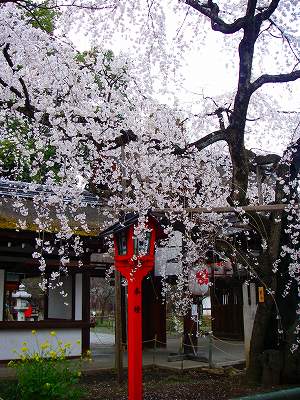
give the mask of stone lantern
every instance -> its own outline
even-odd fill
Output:
[[[29,304],[28,299],[31,298],[31,294],[28,293],[25,289],[25,284],[21,283],[17,292],[12,294],[12,297],[16,299],[16,305],[14,308],[17,312],[17,320],[20,321],[25,321],[25,311],[28,307]]]

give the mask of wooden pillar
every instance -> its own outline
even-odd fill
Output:
[[[157,346],[162,347],[166,347],[166,304],[163,304],[162,300],[161,291],[161,282],[160,278],[155,277],[151,274],[144,279],[142,287],[143,293],[142,300],[143,298],[143,308],[142,306],[143,314],[142,322],[143,328],[143,336],[144,347],[153,347],[154,343],[153,339],[156,337],[158,341]]]
[[[197,354],[197,346],[198,342],[197,339],[197,322],[193,319],[191,314],[191,310],[190,309],[188,313],[184,318],[184,329],[183,344],[184,354],[190,354],[196,352]],[[197,305],[197,303],[194,297],[193,303]]]
[[[121,310],[122,328],[122,343],[125,344],[127,343],[127,310],[126,291],[126,287],[122,285],[121,286]]]
[[[76,299],[76,294],[77,296],[76,289],[76,283],[75,279],[76,275],[74,273],[71,275],[72,283],[72,294],[71,292],[72,298],[71,302],[72,308],[72,313],[71,318],[74,322],[75,319],[75,315]]]
[[[5,288],[4,290],[5,284],[5,271],[4,269],[0,269],[0,321],[3,321],[4,319],[4,314],[5,296]]]
[[[255,318],[257,308],[256,295],[256,284],[252,282],[248,284],[243,283],[242,290],[243,288],[243,309],[244,331],[244,343],[245,349],[246,365],[249,366],[249,360],[250,346],[253,326]]]
[[[48,284],[44,293],[44,320],[46,320],[48,319],[49,311],[49,289]],[[48,283],[49,281],[49,274],[47,273],[45,274],[47,281]]]
[[[82,274],[82,320],[85,322],[89,323],[90,321],[90,275],[89,271],[84,270]],[[90,350],[90,326],[86,326],[82,328],[82,353],[84,354],[88,350]]]

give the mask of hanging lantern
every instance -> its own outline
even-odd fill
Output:
[[[207,268],[203,265],[204,266],[197,266],[191,269],[189,275],[189,288],[190,292],[194,295],[203,296],[207,294],[209,289],[209,276]]]
[[[115,258],[115,268],[127,279],[128,285],[127,311],[128,355],[128,388],[129,400],[142,400],[142,327],[141,323],[142,307],[142,279],[153,269],[155,260],[155,240],[163,234],[158,222],[153,216],[149,215],[146,222],[146,229],[143,237],[137,237],[134,232],[134,227],[138,222],[138,215],[129,215],[125,216],[123,221],[112,226],[102,233],[101,236],[106,236],[112,234],[114,238]]]
[[[138,265],[142,268],[150,271],[154,268],[155,252],[155,242],[157,234],[157,223],[154,219],[149,217],[146,226],[146,230],[143,237],[137,237],[134,233],[134,224],[136,217],[134,221],[127,220],[125,226],[118,225],[113,232],[114,236],[115,258],[115,266],[127,279],[129,276],[129,270]]]

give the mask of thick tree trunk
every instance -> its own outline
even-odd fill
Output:
[[[265,303],[259,304],[253,328],[250,350],[250,360],[248,374],[250,379],[268,384],[293,383],[300,381],[300,350],[292,351],[293,346],[299,345],[300,333],[297,329],[300,323],[299,316],[297,310],[300,299],[297,281],[291,277],[289,269],[290,265],[295,262],[287,251],[285,256],[278,256],[284,247],[298,247],[294,249],[299,252],[299,242],[291,245],[291,237],[290,226],[299,224],[299,214],[295,214],[284,211],[281,216],[281,222],[277,224],[278,215],[273,215],[270,224],[268,239],[268,252],[265,257],[260,259],[259,274],[262,279],[273,292],[273,296],[267,295]],[[284,187],[290,186],[289,200],[299,202],[298,183],[298,177],[300,166],[300,140],[292,152],[291,165],[282,164],[278,169],[278,174],[285,182]],[[276,193],[276,202],[281,202],[287,195],[282,186],[278,185]],[[273,262],[279,258],[278,270],[276,275],[272,272]]]
[[[232,183],[230,196],[227,199],[228,203],[233,206],[236,205],[244,205],[248,203],[247,198],[248,178],[249,172],[248,159],[245,148],[244,143],[244,135],[242,130],[236,129],[229,129],[228,131],[229,135],[228,144],[230,154],[232,162]]]
[[[260,382],[263,372],[263,362],[262,355],[265,349],[273,347],[268,337],[268,333],[273,319],[274,301],[273,296],[269,294],[266,294],[264,303],[259,303],[257,310],[253,327],[252,336],[250,345],[249,364],[247,372],[248,377],[251,381]],[[276,280],[272,277],[272,273],[268,274],[269,271],[272,270],[272,263],[269,254],[265,253],[259,260],[261,269],[266,272],[266,275],[264,281],[266,285],[276,291]]]
[[[296,344],[300,337],[295,332],[296,325],[299,323],[299,318],[296,312],[297,305],[299,300],[298,295],[298,289],[296,283],[292,284],[288,294],[283,298],[283,293],[287,282],[290,278],[288,274],[282,270],[273,281],[271,287],[274,291],[274,297],[267,294],[265,303],[260,303],[257,310],[250,347],[250,362],[248,372],[248,377],[252,380],[266,384],[295,383],[300,381],[300,354],[299,350],[292,352],[291,349]]]

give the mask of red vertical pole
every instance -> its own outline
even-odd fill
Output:
[[[128,279],[128,400],[142,400],[142,322],[141,317],[142,313],[141,290],[141,283],[142,279],[139,274],[135,274],[133,280]]]

